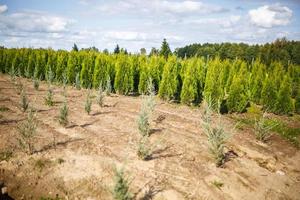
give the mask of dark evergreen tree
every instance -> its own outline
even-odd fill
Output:
[[[164,39],[161,46],[160,55],[165,57],[165,59],[167,59],[169,55],[173,54],[172,53],[168,43],[167,43],[166,39]]]

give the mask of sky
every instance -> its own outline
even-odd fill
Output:
[[[277,38],[285,37],[290,40],[300,40],[300,0],[213,0],[207,1],[199,0],[82,0],[0,0],[0,46],[13,47],[25,47],[63,49],[70,50],[75,42],[80,49],[94,46],[101,50],[106,48],[111,52],[117,44],[131,52],[138,52],[142,48],[146,48],[148,53],[152,47],[160,48],[163,38],[166,38],[172,50],[194,43],[242,42],[252,44],[260,44],[273,41]]]

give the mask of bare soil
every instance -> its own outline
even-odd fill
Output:
[[[114,167],[123,168],[131,181],[130,188],[136,199],[174,200],[189,199],[237,199],[300,200],[300,151],[277,135],[272,136],[269,142],[265,144],[257,141],[251,128],[241,130],[237,129],[233,130],[235,123],[228,115],[223,115],[222,122],[228,132],[232,134],[226,149],[230,158],[222,168],[217,168],[207,149],[207,139],[201,126],[201,108],[193,108],[181,105],[168,103],[157,99],[157,104],[152,119],[150,140],[156,149],[151,160],[143,161],[138,158],[136,152],[139,135],[136,121],[141,103],[141,97],[122,96],[114,94],[105,98],[105,106],[101,108],[95,102],[96,91],[92,91],[94,96],[92,110],[90,116],[84,111],[84,107],[87,90],[77,90],[69,86],[67,88],[67,98],[69,109],[69,123],[68,127],[62,127],[58,121],[59,110],[64,100],[62,86],[53,86],[55,105],[51,107],[45,105],[44,100],[48,87],[46,83],[40,83],[40,90],[34,91],[32,80],[24,79],[19,79],[25,87],[30,101],[30,106],[37,110],[38,132],[34,140],[36,152],[31,155],[24,154],[18,144],[18,133],[17,126],[26,119],[27,114],[22,112],[19,105],[20,98],[9,76],[0,75],[0,106],[9,108],[0,112],[0,152],[13,151],[12,157],[7,161],[0,161],[0,178],[7,186],[9,195],[15,199],[36,199],[59,196],[63,199],[112,199],[111,191],[113,186]],[[218,188],[213,182],[224,183]],[[299,121],[294,124],[299,125]]]

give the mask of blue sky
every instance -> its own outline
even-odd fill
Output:
[[[75,42],[80,48],[94,46],[102,50],[107,47],[111,52],[117,43],[132,52],[138,52],[140,48],[144,47],[149,51],[153,47],[159,48],[163,39],[166,38],[172,49],[194,43],[201,43],[208,42],[212,43],[227,42],[243,42],[252,44],[270,42],[279,37],[286,37],[291,40],[300,40],[300,0],[281,0],[277,1],[269,0],[216,0],[204,1],[192,0],[113,0],[109,1],[101,0],[0,0],[0,44],[9,47],[51,47],[55,49],[70,49]]]

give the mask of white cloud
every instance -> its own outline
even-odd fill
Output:
[[[31,11],[27,11],[25,12],[21,12],[10,14],[12,15],[2,16],[0,19],[0,26],[5,28],[9,31],[30,32],[41,32],[52,33],[65,32],[69,30],[69,26],[75,21],[61,17],[41,12]]]
[[[185,24],[190,25],[190,24],[205,25],[213,26],[215,25],[219,26],[223,28],[229,28],[235,25],[240,22],[241,18],[241,16],[239,15],[233,15],[229,16],[220,18],[209,18],[193,19],[181,21]],[[175,21],[175,23],[179,23],[181,22]]]
[[[285,6],[282,6],[278,4],[274,4],[276,5],[267,5],[260,7],[256,9],[250,10],[248,14],[249,14],[251,23],[259,27],[270,28],[274,26],[283,26],[289,24],[291,20],[293,14],[292,10]]]
[[[0,5],[0,14],[6,12],[8,9],[7,5]]]
[[[159,0],[146,1],[134,0],[123,0],[113,3],[109,3],[99,6],[98,10],[104,13],[113,14],[119,14],[123,12],[138,12],[147,13],[152,15],[156,13],[165,14],[184,14],[189,15],[194,14],[198,14],[217,13],[227,11],[227,9],[217,5],[212,5],[204,3],[200,1],[195,1],[189,0],[181,1]]]

